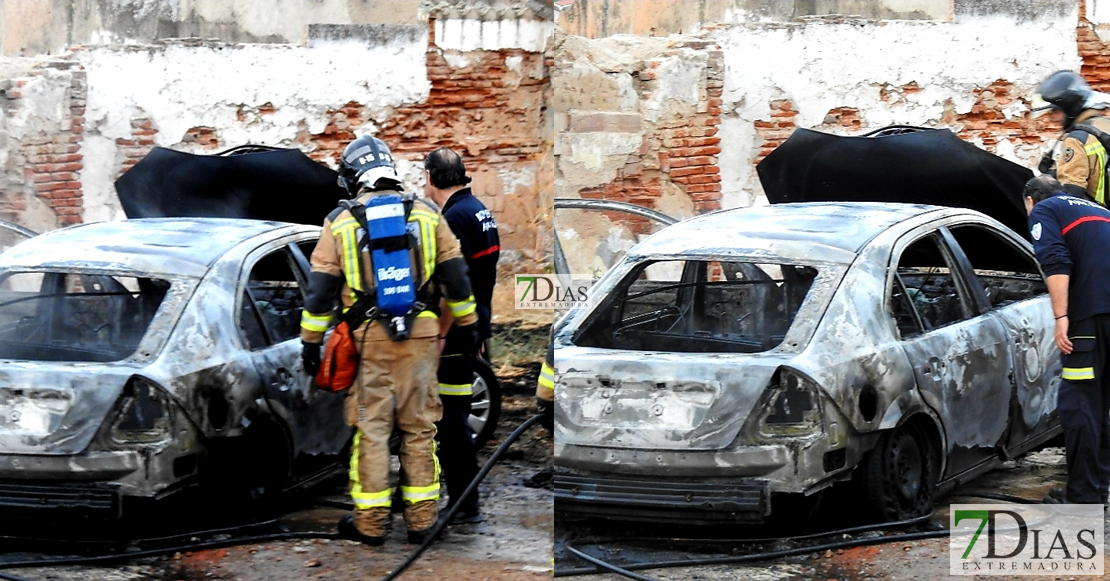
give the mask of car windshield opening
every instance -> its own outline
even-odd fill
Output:
[[[107,362],[125,359],[136,351],[170,286],[166,280],[99,274],[41,272],[16,272],[0,276],[0,358],[22,360],[80,362]]]
[[[819,271],[812,266],[745,262],[665,260],[644,263],[636,267],[613,291],[574,339],[576,345],[601,348],[657,351],[751,353],[769,351],[782,342]]]

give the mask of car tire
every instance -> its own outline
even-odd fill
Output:
[[[871,508],[874,516],[884,521],[899,521],[926,515],[933,511],[933,501],[939,469],[937,453],[925,433],[912,422],[882,434],[876,446],[868,453],[862,464],[862,484],[867,501],[866,505]]]
[[[472,386],[471,413],[468,421],[475,435],[474,440],[475,447],[479,448],[489,441],[495,433],[501,410],[501,386],[489,363],[481,357],[475,359],[475,378]]]

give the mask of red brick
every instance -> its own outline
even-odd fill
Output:
[[[51,182],[49,183],[38,183],[34,185],[34,192],[44,192],[56,190],[65,189],[67,184],[64,182]]]
[[[721,180],[720,174],[714,174],[712,175],[695,175],[690,177],[690,183],[697,184],[719,183]]]

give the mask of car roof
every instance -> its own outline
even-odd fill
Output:
[[[243,219],[205,218],[153,218],[84,224],[52,231],[32,238],[0,255],[0,267],[42,269],[113,269],[143,272],[155,275],[202,276],[218,258],[236,246],[256,236],[284,229],[291,231],[310,230],[314,227],[277,222]]]
[[[830,203],[788,203],[720,211],[690,219],[665,228],[630,250],[629,254],[648,256],[674,255],[693,256],[757,256],[761,254],[782,258],[849,263],[864,246],[877,235],[900,222],[928,213],[973,213],[966,210],[913,204],[859,202],[834,202]]]

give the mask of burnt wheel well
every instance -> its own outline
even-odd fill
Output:
[[[938,467],[938,480],[943,477],[944,470],[946,462],[944,452],[943,439],[936,422],[927,413],[919,412],[912,415],[900,425],[906,426],[912,425],[918,429],[921,434],[925,436]]]

